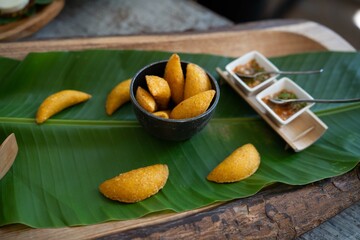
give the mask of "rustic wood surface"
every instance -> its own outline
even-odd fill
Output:
[[[78,239],[102,237],[107,238],[207,238],[271,238],[290,239],[301,235],[360,200],[360,190],[359,171],[357,167],[351,172],[338,177],[321,181],[310,185],[295,187],[284,185],[277,185],[262,191],[251,197],[188,212],[171,214],[160,214],[129,221],[117,221],[90,226],[55,229],[32,229],[22,225],[13,225],[0,228],[0,239],[27,239],[31,238],[40,239]],[[195,33],[113,37],[24,42],[4,43],[0,45],[0,56],[4,56],[21,59],[25,57],[27,53],[36,51],[40,52],[64,50],[100,49],[131,49],[164,50],[175,52],[210,53],[228,56],[238,56],[244,53],[255,49],[267,56],[278,56],[293,53],[308,51],[324,51],[333,49],[324,47],[330,42],[339,39],[337,49],[352,51],[351,46],[342,43],[342,38],[330,31],[331,39],[327,38],[320,42],[309,38],[300,33],[294,33],[285,29],[279,30],[264,30],[231,30],[203,33]],[[318,31],[322,31],[324,27],[311,24],[311,28],[317,27]],[[287,25],[286,29],[291,29],[291,25]]]
[[[10,24],[0,25],[0,41],[7,41],[20,39],[29,36],[33,34],[50,22],[54,18],[60,13],[64,6],[65,0],[54,0],[52,3],[45,7],[43,9],[33,16],[28,17],[16,22],[8,23]]]
[[[239,56],[247,52],[255,49],[267,56],[278,56],[306,51],[324,51],[328,49],[335,51],[356,51],[353,47],[340,36],[331,30],[314,22],[294,21],[283,21],[276,20],[254,23],[237,25],[230,27],[209,31],[203,31],[179,33],[136,35],[109,37],[100,37],[26,41],[10,42],[0,43],[0,56],[18,59],[23,59],[30,52],[40,52],[70,50],[99,49],[128,49],[151,50],[162,50],[175,52],[208,53],[216,54],[233,57]]]
[[[44,52],[51,51],[72,50],[70,51],[89,49],[128,49],[151,50],[161,50],[175,52],[208,53],[236,57],[255,49],[267,56],[276,56],[307,51],[325,51],[326,49],[323,45],[302,35],[294,33],[278,31],[248,30],[246,31],[226,31],[159,35],[144,35],[117,37],[109,37],[55,40],[41,41],[22,42],[4,43],[0,44],[0,55],[6,57],[18,59],[22,59],[30,52]]]

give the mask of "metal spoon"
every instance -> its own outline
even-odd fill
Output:
[[[258,72],[254,74],[245,74],[237,72],[235,72],[236,75],[240,77],[251,78],[255,78],[261,75],[266,74],[301,74],[312,74],[319,73],[323,72],[323,69],[319,69],[319,70],[300,71],[268,71]]]
[[[276,99],[270,98],[269,101],[275,104],[280,104],[295,103],[299,102],[318,103],[344,103],[355,102],[359,102],[360,100],[360,98],[344,99]]]

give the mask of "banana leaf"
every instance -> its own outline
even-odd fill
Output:
[[[360,104],[317,104],[311,109],[330,127],[323,137],[304,151],[296,153],[290,149],[284,150],[285,143],[234,90],[221,81],[215,70],[216,66],[223,68],[232,58],[212,55],[179,53],[182,60],[197,63],[211,73],[221,84],[221,98],[214,117],[202,131],[187,141],[172,142],[156,139],[145,132],[136,119],[130,102],[126,104],[112,116],[107,116],[104,107],[107,94],[119,82],[131,77],[142,67],[152,62],[169,58],[172,53],[166,52],[125,50],[127,51],[88,50],[75,52],[30,53],[20,64],[4,58],[0,62],[0,140],[14,131],[19,145],[19,153],[11,169],[0,182],[0,226],[16,223],[20,223],[37,228],[71,226],[93,224],[113,220],[128,220],[163,211],[181,212],[224,201],[251,196],[270,184],[279,182],[294,185],[302,185],[346,173],[355,167],[360,161]],[[360,97],[360,54],[343,52],[317,52],[291,55],[269,59],[282,70],[299,70],[325,68],[321,75],[300,75],[290,77],[315,98],[345,98]],[[97,190],[100,183],[123,172],[156,163],[166,163],[169,168],[169,178],[164,188],[157,194],[139,203],[125,204],[107,199]],[[236,148],[247,143],[253,143],[261,155],[261,166],[255,174],[240,182],[228,184],[216,184],[206,180],[207,174]],[[62,111],[41,125],[35,124],[34,118],[38,107],[47,96],[62,89],[74,89],[86,92],[93,96],[90,100]]]
[[[20,62],[20,61],[8,58],[4,58],[0,57],[0,67],[1,65],[0,72],[0,80],[3,79],[4,79],[17,67]]]
[[[53,2],[53,0],[36,0],[35,3],[38,4],[49,4]]]

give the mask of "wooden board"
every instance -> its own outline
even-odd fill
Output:
[[[206,53],[236,57],[241,55],[251,50],[255,49],[267,56],[276,56],[307,51],[324,51],[327,49],[321,44],[304,36],[294,33],[278,31],[248,30],[250,31],[228,31],[216,32],[184,34],[154,35],[114,37],[75,39],[53,40],[45,41],[23,42],[5,43],[0,45],[0,55],[6,57],[21,59],[29,52],[42,52],[68,50],[70,51],[88,49],[128,49],[151,50],[161,50],[175,52]]]
[[[94,225],[54,229],[34,229],[18,224],[0,228],[0,239],[84,239],[104,237],[123,238],[179,238],[271,238],[290,239],[298,236],[311,229],[360,200],[360,188],[359,168],[341,176],[304,186],[275,185],[251,197],[181,213],[158,214],[138,219],[126,221],[116,221]],[[0,56],[22,59],[30,52],[40,52],[66,50],[99,49],[125,49],[164,50],[174,52],[206,53],[237,57],[251,50],[257,50],[268,57],[310,51],[327,51],[323,44],[302,35],[285,31],[253,30],[242,31],[236,30],[217,31],[219,32],[134,36],[95,38],[9,43],[0,45]],[[353,50],[346,45],[342,47],[341,43],[342,39],[335,34],[331,40],[340,39],[338,48],[345,50]],[[318,31],[322,30],[320,25]]]
[[[39,30],[47,24],[55,17],[56,17],[63,8],[66,0],[54,0],[52,3],[45,7],[40,11],[33,16],[28,17],[18,21],[3,25],[0,25],[0,41],[5,41],[16,40],[21,38],[26,37],[31,35]]]

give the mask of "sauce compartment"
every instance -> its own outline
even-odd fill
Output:
[[[273,81],[279,74],[269,74],[269,77],[259,83],[255,86],[249,86],[247,83],[247,79],[239,77],[235,72],[235,68],[242,66],[250,65],[252,61],[255,61],[258,66],[254,67],[252,63],[252,68],[249,73],[253,72],[266,71],[279,71],[279,69],[264,56],[260,53],[256,51],[252,51],[238,58],[226,65],[225,69],[230,75],[235,84],[241,88],[245,94],[250,96],[255,95],[270,85]],[[257,69],[260,67],[262,69]]]
[[[278,104],[271,104],[263,99],[269,98],[273,98],[282,91],[285,90],[294,94],[296,98],[307,99],[313,99],[308,93],[289,78],[284,77],[279,80],[256,95],[256,99],[259,104],[263,107],[272,119],[279,125],[285,125],[289,123],[299,116],[304,112],[314,105],[314,103],[310,103],[306,104],[298,109],[292,109],[295,104],[299,105],[299,103],[290,103],[282,105]],[[282,115],[290,115],[283,118],[278,114],[285,113]],[[286,113],[283,112],[286,111]]]

